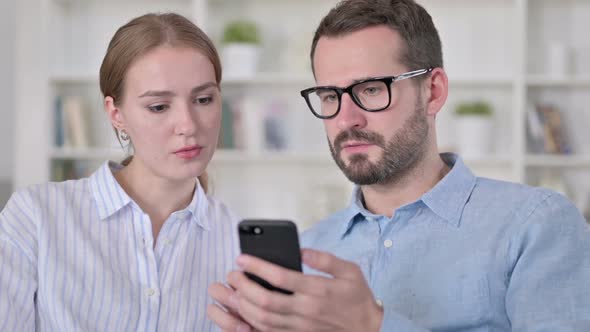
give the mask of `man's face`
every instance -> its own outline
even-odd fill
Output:
[[[428,147],[429,125],[423,97],[412,78],[393,83],[391,103],[390,107],[383,111],[371,113],[365,111],[356,105],[347,93],[342,96],[340,111],[337,116],[324,122],[332,154],[337,164],[351,181],[359,185],[384,184],[397,181],[410,171],[423,159]],[[407,68],[400,63],[399,56],[403,43],[398,33],[386,27],[380,26],[365,29],[339,37],[331,38],[322,37],[317,44],[314,60],[315,73],[317,85],[329,85],[345,87],[359,80],[373,77],[397,75],[422,68]]]

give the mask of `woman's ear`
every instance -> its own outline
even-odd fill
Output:
[[[448,78],[444,69],[440,68],[435,68],[431,73],[428,89],[430,93],[428,94],[429,96],[427,107],[427,111],[428,115],[436,115],[442,108],[446,101],[448,94]]]
[[[115,104],[114,99],[110,96],[104,97],[104,109],[113,127],[119,130],[125,129],[123,116],[119,108]]]

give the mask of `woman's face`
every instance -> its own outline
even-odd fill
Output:
[[[112,106],[113,110],[109,111],[109,101],[105,100],[109,114],[114,126],[127,132],[135,149],[133,163],[140,163],[139,166],[156,176],[172,180],[183,180],[201,175],[211,159],[217,144],[221,117],[221,95],[215,76],[214,67],[210,60],[196,49],[184,47],[160,46],[136,60],[129,68],[126,77],[123,100],[118,107]]]

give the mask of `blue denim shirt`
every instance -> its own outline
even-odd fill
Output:
[[[442,158],[452,169],[438,184],[418,200],[395,210],[392,218],[371,213],[363,207],[361,191],[356,187],[349,207],[326,218],[302,235],[302,246],[330,252],[342,258],[359,264],[376,299],[383,303],[384,311],[383,331],[590,331],[590,229],[576,208],[562,195],[549,190],[477,177],[454,154],[441,154]]]

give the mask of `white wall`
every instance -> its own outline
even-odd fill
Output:
[[[14,91],[13,87],[14,47],[15,23],[14,19],[15,15],[15,1],[0,1],[0,103],[0,204],[1,209],[12,190],[11,178],[12,176],[13,154],[13,133]]]

